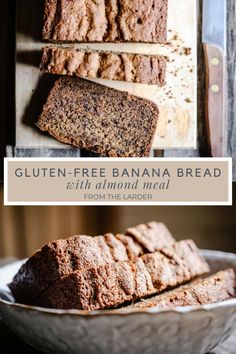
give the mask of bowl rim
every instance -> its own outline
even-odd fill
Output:
[[[124,316],[138,314],[147,314],[154,315],[162,313],[172,313],[184,315],[194,312],[205,311],[210,311],[215,309],[222,308],[236,307],[236,297],[223,301],[215,303],[207,304],[203,305],[175,307],[171,309],[159,309],[155,307],[150,308],[146,309],[130,309],[125,310],[124,308],[120,309],[113,310],[109,309],[103,310],[89,311],[72,309],[68,310],[64,309],[52,309],[12,302],[5,300],[0,297],[0,315],[1,313],[1,306],[5,306],[15,308],[19,310],[23,310],[34,311],[39,312],[44,314],[60,316],[69,315],[80,317],[87,317],[91,318],[103,316]],[[206,257],[215,256],[213,257],[221,259],[224,258],[231,259],[236,261],[236,254],[227,252],[211,250],[204,249],[206,250],[201,250],[201,253]]]
[[[14,308],[21,310],[34,311],[49,315],[54,315],[58,316],[69,315],[80,317],[89,317],[114,316],[124,316],[138,314],[148,314],[155,315],[163,313],[176,313],[184,315],[189,313],[202,311],[207,312],[215,309],[222,308],[236,307],[236,298],[231,299],[220,302],[211,304],[191,306],[175,307],[170,310],[166,309],[161,310],[154,307],[149,309],[136,310],[138,309],[126,310],[122,309],[121,311],[117,310],[113,311],[108,309],[104,310],[90,311],[70,309],[72,310],[55,309],[45,308],[40,307],[21,304],[17,303],[13,303],[2,299],[0,299],[0,315],[1,313],[1,305]]]

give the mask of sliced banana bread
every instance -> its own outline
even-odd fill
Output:
[[[146,224],[141,224],[134,227],[128,228],[125,233],[130,236],[146,250],[146,252],[154,252],[161,249],[163,245],[167,246],[171,246],[175,241],[173,237],[168,229],[165,224],[161,223],[154,222],[150,222]],[[158,235],[158,237],[155,236]]]
[[[209,271],[209,266],[200,254],[194,242],[190,240],[186,240],[175,243],[172,247],[163,248],[162,251],[144,255],[133,262],[117,262],[103,265],[74,272],[61,278],[53,284],[44,292],[39,297],[34,300],[33,304],[46,307],[66,309],[72,309],[95,310],[116,307],[133,300],[140,299],[146,296],[159,293],[165,290],[182,284]]]
[[[166,64],[167,60],[166,56],[147,55],[123,53],[106,52],[100,51],[77,50],[73,48],[65,48],[53,46],[43,48],[43,53],[40,68],[43,72],[54,74],[74,76],[89,78],[96,78],[148,84],[163,86],[165,82]]]
[[[72,237],[68,239],[50,242],[30,257],[24,265],[20,269],[9,286],[14,297],[17,302],[21,302],[30,303],[35,296],[37,296],[55,281],[61,277],[76,270],[116,261],[124,261],[128,260],[127,252],[123,244],[111,234],[107,234],[109,235],[93,237],[81,235]]]
[[[169,309],[178,306],[191,306],[200,305],[219,302],[229,299],[235,295],[235,273],[233,269],[226,269],[228,270],[221,271],[204,279],[199,279],[191,282],[185,285],[159,295],[146,299],[140,301],[130,306],[124,307],[124,310],[140,310],[154,307],[160,309]]]
[[[122,242],[123,242],[126,248],[128,256],[131,261],[145,253],[154,252],[160,250],[164,247],[168,247],[172,246],[175,242],[175,240],[165,224],[158,222],[150,222],[146,224],[141,224],[131,228],[128,228],[125,235],[121,234],[117,234],[116,237]]]
[[[37,124],[41,130],[47,132],[61,142],[69,144],[82,149],[87,149],[105,156],[114,157],[140,157],[149,156],[152,142],[156,128],[158,116],[158,109],[156,105],[148,100],[137,97],[125,92],[120,91],[83,79],[64,76],[57,80],[50,93]]]
[[[50,242],[28,259],[15,276],[12,283],[9,286],[16,301],[20,302],[31,303],[33,299],[50,286],[54,282],[64,276],[74,271],[114,262],[131,260],[132,261],[148,251],[136,239],[131,236],[123,235],[114,236],[113,234],[109,233],[102,236],[93,237],[80,235],[71,237],[67,239]],[[146,228],[149,232],[143,234],[143,238],[156,245],[155,250],[172,245],[175,241],[165,226],[165,235],[163,235],[163,223],[152,222],[147,224]],[[150,234],[152,234],[152,240],[150,241]],[[155,240],[160,238],[160,241]]]
[[[99,0],[95,1],[87,0],[46,0],[45,7],[44,18],[43,39],[51,41],[64,42],[137,42],[160,43],[165,43],[167,36],[167,24],[168,0]]]

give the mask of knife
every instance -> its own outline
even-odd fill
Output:
[[[203,0],[202,40],[204,48],[204,52],[206,64],[206,116],[208,141],[212,157],[222,157],[227,155],[227,128],[226,103],[226,55],[227,51],[226,46],[226,32],[227,0]]]

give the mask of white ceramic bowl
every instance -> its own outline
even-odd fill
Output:
[[[21,262],[0,269],[0,286],[1,290],[0,311],[1,317],[12,330],[27,342],[36,348],[46,353],[61,354],[117,354],[121,353],[126,354],[196,354],[217,353],[222,354],[227,353],[236,354],[236,348],[236,298],[224,302],[202,306],[176,308],[170,311],[160,311],[153,309],[145,310],[141,312],[124,312],[114,314],[108,311],[103,311],[90,313],[74,310],[53,310],[16,304],[4,298],[7,284],[20,266]],[[230,267],[236,269],[236,255],[227,253],[212,251],[202,251],[210,264],[213,272]]]

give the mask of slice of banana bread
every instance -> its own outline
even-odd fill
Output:
[[[149,308],[165,309],[169,309],[178,306],[191,306],[200,305],[219,302],[229,299],[235,295],[235,273],[233,269],[226,269],[228,270],[221,271],[208,277],[204,279],[199,279],[191,282],[185,285],[159,295],[146,299],[140,301],[130,306],[124,307],[124,310],[141,310]]]
[[[144,255],[133,262],[117,262],[74,272],[58,280],[37,298],[34,300],[33,304],[46,307],[66,309],[81,309],[90,311],[94,310],[117,307],[128,301],[144,298],[146,296],[159,293],[169,288],[173,288],[186,282],[209,271],[209,266],[200,254],[194,242],[190,240],[186,240],[175,243],[173,246],[163,249],[162,251]]]
[[[69,239],[50,242],[34,254],[28,260],[20,269],[9,286],[13,295],[17,302],[21,302],[30,303],[35,296],[37,296],[55,281],[61,277],[76,270],[117,261],[128,261],[127,253],[124,245],[110,233],[103,236],[92,237],[82,235],[70,237]]]
[[[136,42],[159,43],[165,43],[167,38],[167,28],[168,0],[99,0],[95,1],[87,0],[46,0],[45,7],[44,16],[43,39],[51,41],[64,42]]]
[[[53,46],[43,48],[43,53],[40,68],[43,72],[54,74],[65,75],[89,78],[97,78],[130,82],[135,83],[142,83],[163,86],[165,82],[166,65],[167,59],[165,56],[148,55],[121,53],[107,52],[99,51],[77,50],[73,48],[66,48]]]
[[[125,235],[121,234],[117,234],[116,237],[122,242],[123,242],[126,248],[128,256],[131,261],[145,253],[153,252],[157,251],[162,250],[163,247],[167,247],[171,246],[176,242],[172,235],[164,223],[158,222],[153,221],[146,224],[141,224],[131,228],[128,228]]]
[[[54,282],[64,276],[74,271],[114,262],[133,260],[147,252],[143,247],[130,236],[124,235],[114,236],[111,232],[102,236],[93,237],[80,235],[71,237],[67,239],[50,242],[28,259],[15,276],[12,283],[9,286],[16,301],[19,302],[31,303],[33,299],[50,286]],[[148,224],[149,233],[153,232],[153,242],[156,246],[157,240],[160,236],[159,249],[168,246],[174,242],[174,238],[167,232],[165,237],[161,234],[163,227],[161,223],[152,222]],[[150,237],[143,235],[144,239]]]
[[[125,92],[120,91],[83,79],[63,76],[57,80],[50,93],[37,124],[42,131],[46,131],[61,142],[69,144],[82,149],[87,149],[105,156],[114,157],[140,157],[149,156],[150,151],[153,138],[156,128],[158,116],[158,109],[156,105],[148,100],[137,97]]]
[[[175,241],[173,237],[168,229],[165,224],[161,223],[154,222],[150,222],[146,224],[141,224],[135,227],[129,228],[126,230],[126,234],[130,236],[146,250],[146,252],[154,252],[161,249],[164,243],[167,246],[171,246]],[[158,235],[158,237],[155,236]]]

